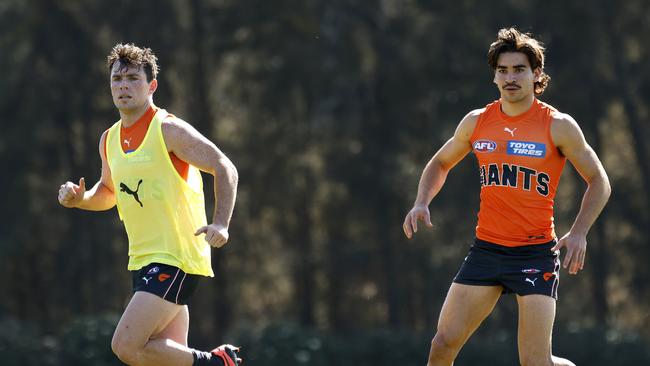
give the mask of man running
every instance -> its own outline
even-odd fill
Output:
[[[119,359],[130,365],[206,365],[237,366],[241,360],[237,356],[238,348],[225,344],[207,353],[187,347],[189,320],[188,303],[200,278],[214,276],[211,266],[211,247],[221,248],[229,239],[228,229],[235,202],[238,176],[235,166],[217,147],[189,124],[153,104],[153,95],[157,88],[157,58],[150,49],[128,44],[116,44],[107,59],[112,97],[121,119],[101,135],[99,146],[101,161],[101,179],[87,192],[84,178],[80,179],[78,185],[69,181],[60,186],[58,200],[65,207],[96,211],[109,209],[117,205],[119,215],[125,226],[129,240],[129,257],[128,270],[132,271],[134,293],[116,328],[112,342],[112,349]],[[212,174],[214,178],[215,211],[210,225],[206,221],[201,174],[199,170]]]
[[[579,126],[572,117],[537,99],[544,91],[550,79],[544,72],[544,47],[539,41],[513,28],[500,30],[488,53],[488,62],[494,71],[494,81],[500,92],[500,99],[466,115],[459,124],[452,138],[443,145],[426,165],[419,183],[418,194],[413,207],[404,220],[403,229],[409,239],[416,232],[419,219],[431,227],[429,204],[442,187],[449,171],[472,150],[478,159],[481,182],[481,198],[475,242],[451,285],[441,311],[436,334],[432,342],[428,362],[429,366],[452,365],[462,346],[492,310],[502,293],[516,293],[519,314],[518,337],[519,360],[522,365],[574,365],[571,361],[551,355],[551,336],[555,313],[560,270],[559,249],[566,248],[564,263],[570,274],[577,274],[584,266],[587,233],[606,203],[611,190],[607,176],[597,156],[587,143]],[[553,220],[553,201],[566,158],[570,161],[588,185],[580,210],[569,232],[557,241]]]

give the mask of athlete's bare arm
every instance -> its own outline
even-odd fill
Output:
[[[569,273],[574,274],[583,269],[586,251],[586,236],[590,228],[604,207],[611,193],[611,189],[607,175],[598,157],[586,141],[580,128],[574,119],[569,115],[559,113],[553,117],[551,128],[552,139],[554,143],[573,165],[584,180],[588,186],[583,196],[581,207],[571,228],[558,242],[554,249],[555,250],[565,246],[567,250],[564,261],[564,268],[569,268]]]
[[[85,183],[85,179],[81,177],[78,185],[69,181],[60,186],[58,198],[61,205],[68,208],[77,208],[94,211],[108,210],[115,206],[116,202],[110,169],[108,165],[104,151],[104,142],[108,131],[105,131],[100,138],[99,149],[101,160],[101,178],[90,190],[86,191]]]
[[[474,131],[479,116],[483,109],[477,109],[467,114],[461,121],[457,127],[453,137],[446,142],[436,153],[428,163],[424,169],[419,182],[417,198],[411,211],[407,214],[403,224],[403,229],[406,236],[410,239],[417,230],[417,224],[418,220],[424,221],[427,226],[431,227],[430,214],[428,206],[431,201],[438,193],[444,184],[449,171],[469,153],[472,149],[470,138]]]
[[[205,239],[211,246],[220,247],[228,241],[228,229],[235,203],[238,180],[238,174],[234,165],[227,156],[210,141],[188,123],[177,119],[168,119],[163,122],[162,127],[163,136],[169,152],[173,152],[177,157],[205,172],[212,174],[214,178],[215,209],[213,217],[213,223],[198,229],[195,235],[205,233]]]

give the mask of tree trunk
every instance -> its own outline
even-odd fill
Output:
[[[311,201],[310,198],[313,191],[313,180],[312,175],[308,168],[304,170],[306,182],[301,199],[297,203],[297,213],[299,220],[296,230],[296,242],[298,246],[295,276],[296,295],[298,300],[300,323],[304,326],[311,327],[315,325],[314,307],[315,281],[315,261],[311,236],[311,228],[312,222],[310,210]]]
[[[609,310],[607,300],[606,283],[609,276],[609,270],[608,263],[609,257],[607,247],[609,241],[606,235],[605,225],[606,221],[606,212],[604,211],[595,223],[594,228],[595,235],[591,235],[591,244],[588,251],[591,264],[590,272],[592,277],[593,297],[593,304],[595,311],[595,316],[599,324],[606,324]],[[592,146],[597,153],[601,152],[601,137],[598,131],[594,131],[594,138]]]
[[[191,124],[211,141],[215,128],[214,123],[211,117],[210,104],[208,97],[208,89],[206,81],[209,73],[206,67],[205,36],[205,28],[203,20],[204,14],[201,0],[191,0],[192,25],[193,24],[190,43],[193,55],[193,81],[188,90],[192,91],[190,104],[192,116]],[[213,300],[214,306],[214,329],[218,330],[217,334],[209,335],[220,340],[223,335],[231,326],[232,310],[229,293],[229,279],[224,252],[217,250],[213,250],[212,263],[215,279],[209,283],[214,291],[212,293],[216,295]],[[206,199],[206,206],[208,217],[208,222],[211,222],[214,209],[214,179],[209,175],[207,180],[204,179],[204,191]]]

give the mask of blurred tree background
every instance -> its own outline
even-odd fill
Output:
[[[4,188],[0,218],[0,362],[4,365],[119,365],[109,348],[112,331],[130,294],[126,235],[115,211],[94,213],[63,209],[56,200],[58,186],[67,180],[95,182],[100,176],[99,135],[119,118],[111,102],[105,56],[116,42],[132,42],[154,49],[162,69],[154,102],[188,121],[217,144],[237,165],[241,180],[229,245],[213,253],[216,278],[202,283],[191,305],[190,344],[205,349],[225,341],[242,344],[249,365],[425,365],[429,344],[446,291],[472,241],[478,205],[479,179],[473,156],[460,162],[431,206],[434,230],[422,231],[410,242],[405,239],[400,226],[414,199],[421,170],[467,112],[499,98],[485,55],[499,28],[514,25],[538,35],[547,46],[547,70],[553,81],[541,99],[574,116],[607,169],[614,190],[608,206],[590,233],[586,269],[576,277],[563,273],[554,337],[554,350],[582,365],[650,364],[650,248],[647,237],[650,217],[650,176],[649,117],[650,99],[650,4],[645,0],[580,2],[576,0],[444,1],[392,0],[186,0],[129,1],[59,0],[1,0],[0,9],[0,109],[3,119],[0,141],[0,182]],[[506,295],[459,356],[458,365],[516,365],[516,300]],[[565,233],[577,213],[585,184],[568,163],[555,203],[558,234]],[[206,197],[211,197],[211,181],[206,179]]]

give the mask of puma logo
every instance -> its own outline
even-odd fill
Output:
[[[148,281],[152,279],[154,277],[148,277],[150,278],[145,277],[141,278],[144,280],[147,285],[148,285]]]
[[[120,185],[121,191],[133,196],[135,200],[139,203],[142,208],[143,206],[143,205],[138,196],[138,191],[142,182],[141,178],[138,183],[137,187],[135,191],[133,191],[127,186],[125,184],[121,182]]]
[[[124,139],[123,142],[126,146],[130,148],[130,139]]]
[[[505,132],[509,132],[510,133],[513,138],[514,136],[514,132],[515,132],[517,128],[512,129],[512,130],[507,127],[505,127],[504,130]]]
[[[535,281],[539,278],[536,278],[532,280],[529,278],[525,278],[525,281],[528,282],[530,282],[535,288]]]

